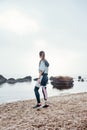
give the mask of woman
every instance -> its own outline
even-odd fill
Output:
[[[39,76],[36,84],[34,90],[37,102],[37,105],[32,108],[36,108],[41,107],[41,104],[39,91],[40,85],[42,87],[43,97],[44,95],[45,105],[42,107],[45,108],[49,106],[47,103],[47,93],[46,86],[48,82],[48,72],[49,64],[47,60],[45,58],[45,52],[44,51],[40,51],[39,55],[41,60],[40,59],[39,66]]]

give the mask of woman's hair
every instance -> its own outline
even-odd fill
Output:
[[[39,54],[39,56],[43,58],[44,60],[45,58],[45,52],[44,51],[40,51]]]

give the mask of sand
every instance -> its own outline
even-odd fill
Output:
[[[0,107],[0,130],[87,130],[87,93],[81,93],[79,94],[66,95],[64,96],[52,97],[48,98],[48,103],[49,101],[50,107],[48,108],[42,108],[39,110],[34,109],[32,108],[35,104],[36,101],[34,100],[21,101],[13,103],[1,104]],[[43,100],[42,101],[43,103]]]

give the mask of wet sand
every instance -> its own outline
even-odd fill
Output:
[[[0,107],[0,130],[87,130],[87,93],[78,93],[80,94],[75,94],[69,95],[52,97],[48,98],[48,100],[50,107],[48,108],[42,108],[39,110],[38,110],[31,108],[35,105],[36,101],[34,100],[21,101],[13,103],[1,104]],[[43,101],[42,99],[42,103],[44,103]]]

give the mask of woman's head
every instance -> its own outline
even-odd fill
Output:
[[[40,51],[39,54],[39,55],[42,60],[45,59],[45,52],[44,51]]]

